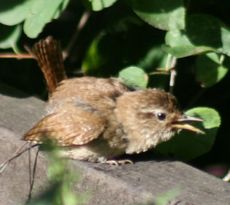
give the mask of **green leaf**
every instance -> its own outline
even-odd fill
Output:
[[[190,160],[195,158],[209,151],[214,143],[216,134],[221,123],[221,119],[217,111],[211,108],[205,107],[199,107],[188,110],[185,114],[191,116],[200,117],[204,122],[200,123],[193,124],[197,127],[206,132],[203,134],[197,134],[186,131],[182,131],[173,138],[167,142],[164,142],[157,146],[155,150],[161,153],[161,154],[172,155],[177,158],[184,160]]]
[[[210,47],[206,46],[197,46],[192,43],[188,37],[186,33],[180,30],[170,30],[172,31],[168,31],[165,38],[166,45],[170,46],[169,47],[165,47],[165,50],[169,53],[178,58],[181,58],[193,55],[195,55],[209,51],[213,51],[214,49]]]
[[[209,53],[204,55],[198,56],[196,63],[196,79],[201,83],[202,87],[210,87],[214,85],[223,79],[227,73],[228,72],[228,68],[223,65],[223,55],[219,55],[215,53]]]
[[[166,50],[173,55],[179,58],[202,53],[209,51],[214,51],[222,53],[230,56],[230,29],[223,24],[220,20],[212,16],[200,14],[200,15],[197,14],[193,15],[187,15],[186,28],[185,30],[172,30],[167,33],[165,38],[166,44],[170,47],[166,49]]]
[[[203,119],[202,125],[206,130],[204,131],[209,131],[214,128],[219,128],[219,127],[221,124],[221,119],[218,113],[215,109],[206,107],[198,107],[191,109],[185,112],[186,115],[191,116],[198,117],[202,119]]]
[[[62,2],[64,0],[33,0],[33,2],[31,5],[30,11],[25,21],[24,26],[24,31],[28,37],[32,38],[36,38],[42,30],[47,23],[51,21],[54,17],[57,17],[57,13],[62,7],[61,8]]]
[[[99,11],[109,7],[113,5],[117,0],[88,0],[89,5],[90,3],[90,8],[94,11]]]
[[[133,87],[146,88],[148,83],[148,75],[140,68],[135,66],[131,66],[124,69],[119,72],[119,78],[127,85],[131,87]]]
[[[225,26],[222,26],[221,29],[221,35],[222,43],[222,47],[217,50],[222,53],[228,55],[226,56],[230,56],[230,28]]]
[[[70,0],[62,0],[62,3],[59,8],[56,12],[53,17],[53,19],[57,19],[61,14],[63,10],[65,10],[68,5]]]
[[[63,0],[62,3],[61,8],[60,8],[62,11],[65,10],[68,5],[70,0]]]
[[[165,51],[169,53],[177,58],[182,58],[190,56],[195,55],[201,54],[209,51],[213,51],[215,50],[209,47],[201,46],[196,47],[192,46],[187,46],[185,45],[180,47],[175,47],[171,48],[166,46],[165,48],[164,46]]]
[[[129,1],[131,5],[131,6],[136,14],[142,19],[146,22],[155,27],[164,30],[180,29],[184,29],[185,25],[185,9],[183,4],[183,0],[166,0],[162,1],[158,0],[131,0]]]
[[[30,6],[33,1],[31,0],[20,0],[22,1],[14,0],[10,0],[4,1],[6,0],[0,0],[1,9],[0,14],[0,23],[11,26],[11,25],[15,25],[21,23],[27,16],[30,10]]]
[[[208,15],[198,14],[194,14],[196,15],[191,15],[187,17],[186,28],[185,33],[186,31],[186,35],[189,39],[192,44],[196,46],[206,46],[214,48],[220,48],[222,45],[221,34],[221,30],[222,24],[220,20],[212,16]]]
[[[12,48],[16,50],[17,50],[16,44],[21,34],[21,27],[20,25],[16,26],[9,27],[7,26],[0,25],[1,34],[0,39],[0,48],[5,49]]]
[[[152,72],[154,70],[157,68],[161,68],[165,67],[168,54],[162,48],[162,44],[160,45],[152,46],[145,54],[140,60],[137,64],[138,68],[139,67],[145,68],[145,72],[147,70]]]

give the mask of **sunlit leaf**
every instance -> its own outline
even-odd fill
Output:
[[[57,13],[58,9],[61,9],[61,5],[63,0],[37,0],[32,2],[34,3],[32,4],[31,5],[30,12],[25,20],[24,27],[24,31],[28,37],[32,38],[36,38],[42,30],[47,23],[51,21],[54,17],[57,17]]]
[[[189,56],[194,55],[200,54],[208,51],[212,51],[215,49],[208,46],[197,46],[192,43],[188,37],[186,33],[180,30],[174,30],[167,32],[165,39],[166,43],[169,47],[165,47],[165,50],[169,53],[178,58],[181,58]]]
[[[7,25],[15,25],[24,21],[28,14],[30,10],[31,2],[32,4],[33,0],[20,0],[22,1],[14,0],[10,0],[4,1],[6,0],[0,0],[1,9],[0,10],[0,23]]]
[[[119,78],[127,85],[131,87],[144,88],[146,88],[148,83],[148,75],[140,68],[135,66],[131,66],[124,69],[119,72]]]
[[[222,26],[221,29],[222,46],[222,47],[218,49],[218,51],[224,54],[225,54],[230,57],[230,28],[225,26]]]

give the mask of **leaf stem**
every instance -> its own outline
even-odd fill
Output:
[[[79,22],[76,28],[76,30],[70,40],[69,43],[65,49],[64,48],[63,55],[63,59],[66,59],[68,57],[76,42],[80,32],[84,27],[86,24],[91,14],[89,11],[85,11],[81,17]]]

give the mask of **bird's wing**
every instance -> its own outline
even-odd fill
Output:
[[[45,117],[41,120],[30,130],[24,135],[23,139],[27,141],[33,141],[38,143],[42,143],[45,139],[50,139],[57,143],[58,146],[67,146],[82,145],[87,143],[99,137],[103,131],[105,127],[106,123],[106,119],[99,114],[95,111],[87,111],[74,106],[69,108],[62,111],[56,112]]]

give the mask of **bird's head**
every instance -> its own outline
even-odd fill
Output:
[[[180,130],[188,130],[197,133],[202,133],[202,131],[190,124],[195,121],[202,121],[201,119],[187,116],[181,112],[178,108],[176,98],[171,94],[161,90],[157,89],[148,89],[146,90],[142,90],[130,92],[123,95],[117,99],[117,107],[116,111],[117,117],[123,126],[127,136],[128,146],[126,152],[129,153],[137,153],[145,151],[155,146],[161,142],[169,140],[174,134],[176,132]]]

